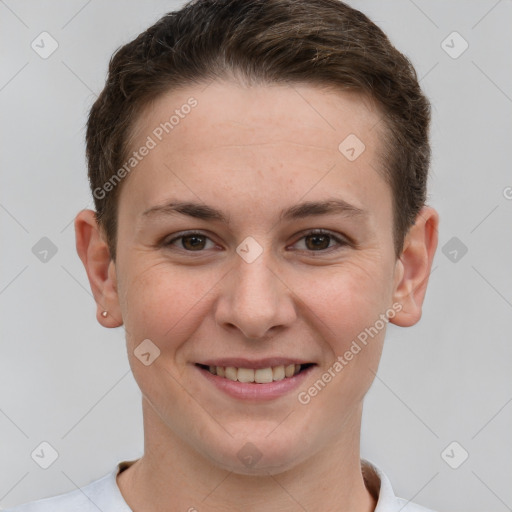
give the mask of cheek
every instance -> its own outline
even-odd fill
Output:
[[[159,263],[153,265],[130,269],[129,275],[134,276],[126,285],[124,310],[127,348],[129,360],[133,375],[145,397],[164,415],[178,412],[185,415],[187,410],[187,397],[182,397],[182,373],[185,369],[180,360],[180,348],[189,339],[200,324],[207,298],[206,293],[212,285],[193,278],[181,269],[173,268],[167,263]],[[149,365],[145,364],[141,354],[150,353]],[[145,340],[150,340],[152,344],[148,344]]]
[[[297,293],[310,310],[309,317],[318,319],[317,326],[321,327],[326,339],[331,340],[332,349],[340,350],[363,330],[373,324],[389,307],[390,285],[392,278],[391,274],[387,274],[376,258],[366,258],[365,261],[348,261],[335,267],[321,269],[321,273],[302,274]]]
[[[135,268],[131,271],[134,277],[126,288],[126,300],[125,304],[127,321],[125,325],[132,344],[147,338],[151,339],[162,350],[171,348],[175,349],[190,336],[200,319],[208,302],[207,292],[214,286],[218,278],[210,273],[202,272],[197,268],[171,267],[168,262],[161,262],[142,268]]]
[[[341,409],[362,399],[373,381],[381,356],[387,325],[384,317],[390,306],[388,300],[388,284],[384,274],[376,272],[368,272],[368,266],[350,265],[337,275],[324,292],[318,315],[324,321],[317,324],[324,338],[328,342],[329,358],[326,364],[327,379],[332,379],[334,385],[329,387],[330,391],[322,399],[338,404]]]
[[[386,314],[390,305],[388,301],[389,282],[392,278],[379,263],[379,257],[371,260],[346,262],[316,280],[316,288],[313,279],[306,280],[302,293],[308,300],[308,318],[313,319],[312,328],[318,342],[322,344],[324,349],[323,367],[317,378],[302,389],[299,398],[301,404],[313,403],[324,410],[328,418],[324,423],[331,425],[333,429],[339,428],[340,421],[362,401],[373,381],[380,360],[387,323],[380,316]]]

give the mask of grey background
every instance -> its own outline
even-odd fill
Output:
[[[512,347],[509,330],[512,307],[512,240],[510,229],[512,206],[511,140],[512,78],[510,51],[512,47],[512,2],[508,0],[437,0],[353,1],[349,3],[369,15],[413,62],[434,108],[432,130],[433,156],[429,203],[441,213],[440,242],[420,324],[406,330],[390,325],[379,373],[367,397],[363,421],[362,454],[386,471],[398,495],[442,512],[512,511],[512,385]],[[0,102],[1,106],[0,207],[1,244],[0,285],[0,504],[4,507],[76,489],[111,471],[118,461],[140,457],[143,447],[140,393],[128,365],[122,328],[106,330],[95,321],[95,306],[84,269],[76,254],[72,220],[80,209],[91,206],[84,156],[84,128],[88,109],[103,86],[108,62],[113,51],[183,2],[163,1],[54,1],[0,0]],[[60,46],[48,59],[42,59],[30,46],[41,31],[48,31]],[[53,445],[60,457],[45,471],[30,456],[43,440]],[[440,454],[454,440],[470,454],[458,469],[451,469]],[[455,30],[469,43],[469,48],[455,60],[440,45]],[[45,264],[31,250],[42,237],[48,237],[58,250]],[[456,447],[449,460],[457,461],[462,449]],[[447,41],[456,51],[460,43]],[[455,246],[446,245],[455,236]],[[462,257],[461,244],[468,248]]]

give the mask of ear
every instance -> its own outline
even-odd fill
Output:
[[[123,324],[117,289],[117,279],[115,265],[111,258],[108,246],[96,219],[96,213],[91,210],[82,210],[77,215],[74,222],[75,227],[76,247],[77,252],[86,270],[94,298],[97,304],[97,321],[105,327],[117,327]],[[106,310],[108,314],[105,318],[100,314]]]
[[[395,270],[395,285],[393,297],[394,303],[402,304],[402,309],[389,321],[395,324],[404,327],[412,326],[420,320],[422,312],[422,308],[432,264],[438,242],[438,235],[439,215],[432,207],[423,207],[417,216],[415,223],[409,230],[406,236],[402,253],[396,263]]]

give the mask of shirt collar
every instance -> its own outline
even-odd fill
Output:
[[[361,467],[364,481],[368,490],[373,496],[378,501],[374,512],[399,512],[399,502],[398,502],[392,487],[390,481],[383,471],[373,464],[365,459],[361,459]]]

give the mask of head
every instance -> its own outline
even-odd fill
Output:
[[[365,15],[336,0],[203,0],[190,3],[165,17],[116,52],[110,63],[106,86],[91,109],[87,130],[89,177],[97,211],[81,211],[75,222],[78,252],[85,266],[98,307],[98,320],[107,327],[125,326],[130,364],[146,401],[145,422],[157,431],[176,438],[218,466],[241,472],[259,471],[245,466],[236,453],[249,441],[263,454],[261,468],[279,472],[321,452],[358,426],[363,399],[376,372],[388,321],[406,327],[418,322],[437,240],[437,213],[425,205],[430,150],[428,136],[430,109],[410,62]],[[211,387],[201,366],[223,358],[246,358],[249,362],[269,358],[288,358],[311,364],[298,389],[269,401],[242,401]],[[150,341],[151,364],[145,366],[136,354],[144,339]],[[308,391],[327,371],[332,376],[324,390]],[[297,410],[287,423],[279,426],[287,410]]]

